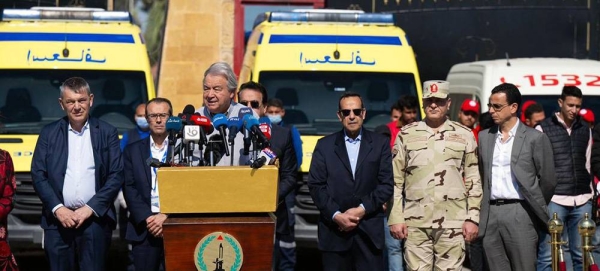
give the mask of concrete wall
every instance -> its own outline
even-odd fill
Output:
[[[224,61],[232,65],[233,61],[234,34],[234,0],[171,0],[169,2],[158,84],[158,96],[172,100],[174,112],[181,112],[186,104],[192,104],[197,108],[202,105],[202,96],[203,88],[202,81],[204,72],[213,62]]]

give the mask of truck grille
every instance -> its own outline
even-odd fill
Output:
[[[34,190],[31,175],[27,173],[17,173],[16,176],[17,186],[13,200],[14,204],[14,208],[11,213],[27,224],[39,224],[41,219],[42,203]]]

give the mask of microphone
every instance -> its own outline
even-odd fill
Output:
[[[212,136],[211,136],[208,142],[205,153],[204,154],[204,159],[209,162],[210,166],[215,166],[222,159],[224,150],[228,150],[228,149],[223,139],[220,134],[216,134]]]
[[[193,157],[193,153],[195,146],[195,144],[199,143],[201,139],[201,135],[200,128],[198,125],[185,125],[183,128],[183,140],[185,151],[185,155],[187,159],[187,163],[190,167],[192,165]]]
[[[164,167],[171,167],[171,165],[167,163],[164,163],[159,160],[155,158],[150,157],[146,160],[146,164],[151,167],[157,168]]]
[[[226,135],[226,131],[228,124],[228,122],[227,117],[223,114],[218,114],[213,117],[213,126],[217,128],[221,137],[221,141],[223,142],[226,156],[230,156],[230,153],[228,148],[226,147],[228,146],[224,139],[227,138]]]
[[[183,113],[178,114],[178,116],[183,120],[181,121],[185,124],[193,124],[190,122],[191,114],[192,116],[195,112],[195,109],[193,105],[189,104],[185,106],[182,112]]]
[[[243,136],[244,134],[243,141],[244,146],[243,151],[243,155],[249,155],[249,153],[250,147],[252,143],[252,139],[250,135],[250,131],[246,129],[243,129]],[[252,113],[252,109],[251,109],[247,107],[242,107],[238,113],[238,116],[243,126],[244,122],[245,121],[243,121],[246,116],[253,116]]]
[[[207,143],[207,135],[213,132],[214,131],[214,127],[212,125],[210,121],[207,117],[199,115],[200,114],[193,114],[191,117],[191,122],[194,124],[199,126],[200,130],[200,139],[199,144],[204,145],[208,144]]]
[[[170,150],[168,162],[169,160],[171,163],[174,156],[173,154],[174,150],[176,136],[180,131],[182,128],[182,123],[181,118],[173,116],[172,116],[167,119],[166,126],[165,124],[167,132],[169,132],[169,140]]]
[[[245,129],[250,131],[257,137],[264,147],[269,147],[270,144],[268,139],[266,138],[265,134],[262,133],[259,127],[259,123],[257,118],[251,115],[245,115],[243,119],[243,121]]]
[[[253,115],[252,113],[252,109],[248,107],[244,107],[240,109],[238,113],[238,117],[242,120],[245,115]]]
[[[188,144],[189,142],[193,142],[198,143],[200,140],[200,126],[196,125],[185,125],[183,131],[183,140],[184,144]]]
[[[239,118],[240,117],[232,117],[227,120],[227,124],[229,131],[229,133],[228,140],[230,144],[233,144],[237,133],[241,130],[243,124],[242,123]]]
[[[271,138],[271,123],[268,117],[262,117],[258,119],[260,124],[259,127],[261,131],[266,137],[269,141]]]
[[[272,164],[274,163],[276,158],[276,154],[274,151],[267,147],[267,148],[262,149],[257,159],[251,163],[250,167],[256,169],[260,168],[266,164]]]

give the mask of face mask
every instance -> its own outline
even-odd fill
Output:
[[[150,126],[149,125],[145,117],[135,117],[135,120],[138,127],[142,129],[146,129]]]
[[[282,117],[279,115],[267,115],[272,124],[278,124],[282,121]]]

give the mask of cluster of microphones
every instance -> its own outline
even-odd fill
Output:
[[[267,117],[257,118],[253,115],[251,108],[243,108],[239,111],[238,116],[228,118],[225,114],[216,114],[211,119],[196,112],[194,106],[188,104],[178,116],[171,116],[166,121],[166,129],[169,134],[167,161],[163,162],[155,158],[149,158],[146,163],[152,167],[189,166],[216,166],[225,155],[230,159],[230,165],[234,165],[234,159],[239,159],[239,155],[248,156],[249,165],[253,168],[259,168],[267,164],[272,164],[277,156],[270,143],[271,133],[271,123]],[[243,149],[241,153],[234,153],[240,148],[235,146],[235,139],[239,132],[243,135]],[[211,136],[216,129],[218,133]]]

